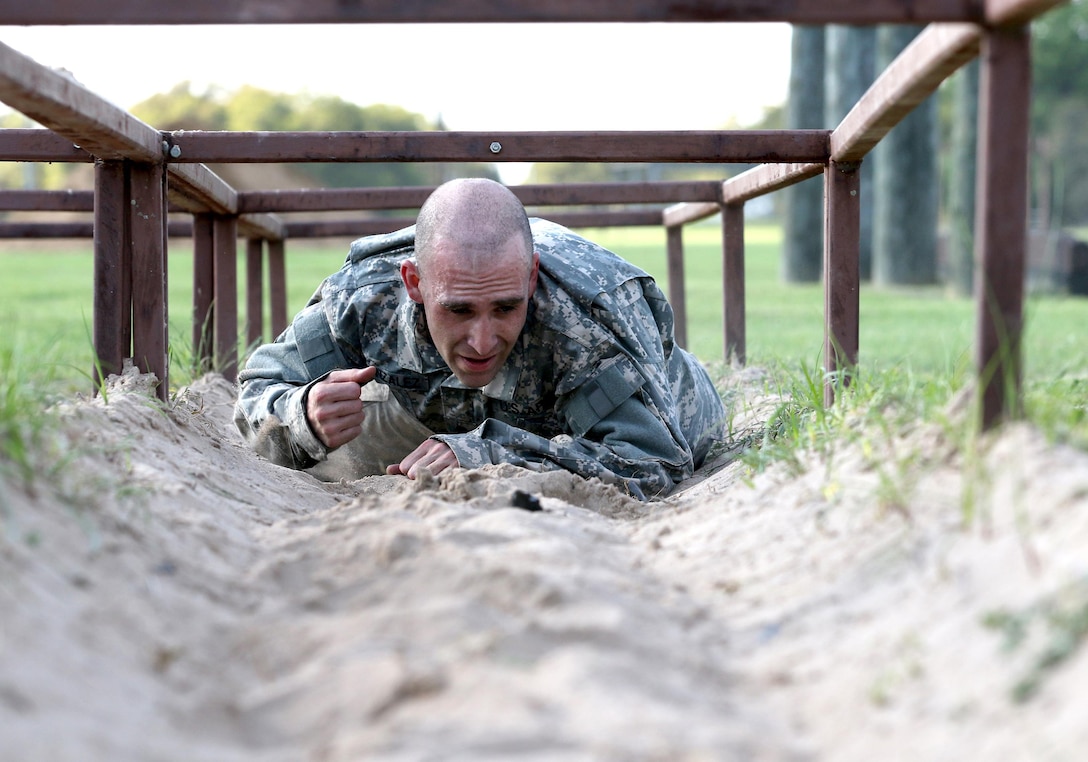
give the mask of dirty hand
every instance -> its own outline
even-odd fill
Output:
[[[387,466],[386,473],[392,475],[403,475],[411,479],[415,479],[422,468],[428,469],[431,473],[436,475],[448,468],[458,466],[458,460],[449,446],[438,440],[429,439],[424,442],[398,464]]]
[[[311,388],[306,403],[306,416],[314,433],[327,448],[334,449],[352,440],[361,433],[361,425],[365,416],[361,399],[361,387],[372,380],[376,374],[376,367],[358,369],[337,370]]]

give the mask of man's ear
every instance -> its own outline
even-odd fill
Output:
[[[533,254],[528,293],[530,300],[535,292],[538,278],[539,264],[539,255],[535,250]]]
[[[417,264],[413,259],[409,258],[402,262],[400,273],[408,294],[411,299],[416,302],[422,304],[424,300],[420,288],[420,276]]]

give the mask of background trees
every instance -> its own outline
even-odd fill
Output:
[[[135,116],[163,130],[194,129],[204,130],[391,131],[442,130],[444,126],[397,106],[382,104],[360,106],[335,96],[287,95],[249,86],[230,92],[214,89],[196,94],[188,82],[176,86],[167,93],[151,97],[130,109]],[[293,165],[290,169],[300,183],[327,187],[383,186],[406,186],[436,184],[455,172],[459,176],[473,175],[498,179],[493,165],[480,164],[451,166],[438,164],[392,163],[321,163]],[[226,174],[239,175],[226,168],[216,168]]]

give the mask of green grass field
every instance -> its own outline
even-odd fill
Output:
[[[822,406],[823,295],[820,285],[785,285],[779,278],[780,231],[776,226],[751,224],[746,233],[747,341],[749,364],[770,368],[769,382],[788,399],[767,422],[761,445],[747,449],[745,458],[756,469],[777,460],[793,461],[799,449],[824,446],[852,436],[859,416],[890,436],[922,419],[939,423],[948,431],[958,430],[956,446],[970,452],[973,426],[964,420],[950,428],[946,411],[950,399],[973,378],[974,302],[948,296],[937,288],[891,290],[861,287],[860,374],[841,404],[829,410]],[[90,245],[47,246],[19,244],[0,249],[0,278],[4,292],[0,316],[0,469],[12,464],[28,483],[49,466],[40,432],[48,425],[50,401],[92,391],[92,259]],[[1088,449],[1088,298],[1032,297],[1026,307],[1024,400],[1027,417],[1052,439]],[[684,232],[690,348],[722,377],[720,228],[715,224],[693,226]],[[191,307],[192,256],[189,248],[174,241],[169,256],[170,385],[175,388],[192,380]],[[287,246],[288,308],[292,314],[304,306],[317,284],[344,261],[347,241]],[[591,237],[664,280],[666,268],[664,230],[642,228],[583,231]]]
[[[16,358],[20,365],[47,366],[59,387],[89,388],[88,374],[91,368],[92,264],[89,244],[73,243],[54,246],[16,246],[0,251],[0,279],[4,283],[0,353]],[[975,317],[972,300],[950,297],[937,287],[893,290],[862,286],[861,299],[860,358],[863,373],[894,369],[923,374],[961,372],[970,367]],[[752,224],[746,232],[747,338],[749,364],[817,368],[822,345],[823,295],[820,285],[785,285],[779,279],[780,228],[767,224]],[[1088,298],[1034,297],[1028,301],[1024,355],[1028,382],[1088,378]],[[722,359],[720,229],[717,223],[692,226],[684,232],[690,347],[699,357],[711,363]],[[322,278],[339,267],[347,250],[345,242],[328,243],[299,242],[287,245],[288,306],[292,314],[302,307]],[[190,354],[192,257],[187,244],[172,241],[169,256],[170,338],[174,358],[185,358]],[[665,280],[665,231],[651,228],[585,230],[585,234]],[[183,359],[172,362],[172,383],[188,381]],[[244,273],[244,262],[239,256],[239,272]]]

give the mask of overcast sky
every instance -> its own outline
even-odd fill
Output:
[[[246,83],[281,93],[334,94],[361,105],[388,102],[433,119],[441,115],[450,130],[596,130],[717,129],[733,121],[745,126],[758,119],[766,107],[783,103],[788,86],[790,27],[784,24],[655,24],[362,25],[110,27],[0,27],[0,41],[46,66],[67,69],[89,89],[125,108],[188,79],[198,91],[212,84],[232,90]]]

